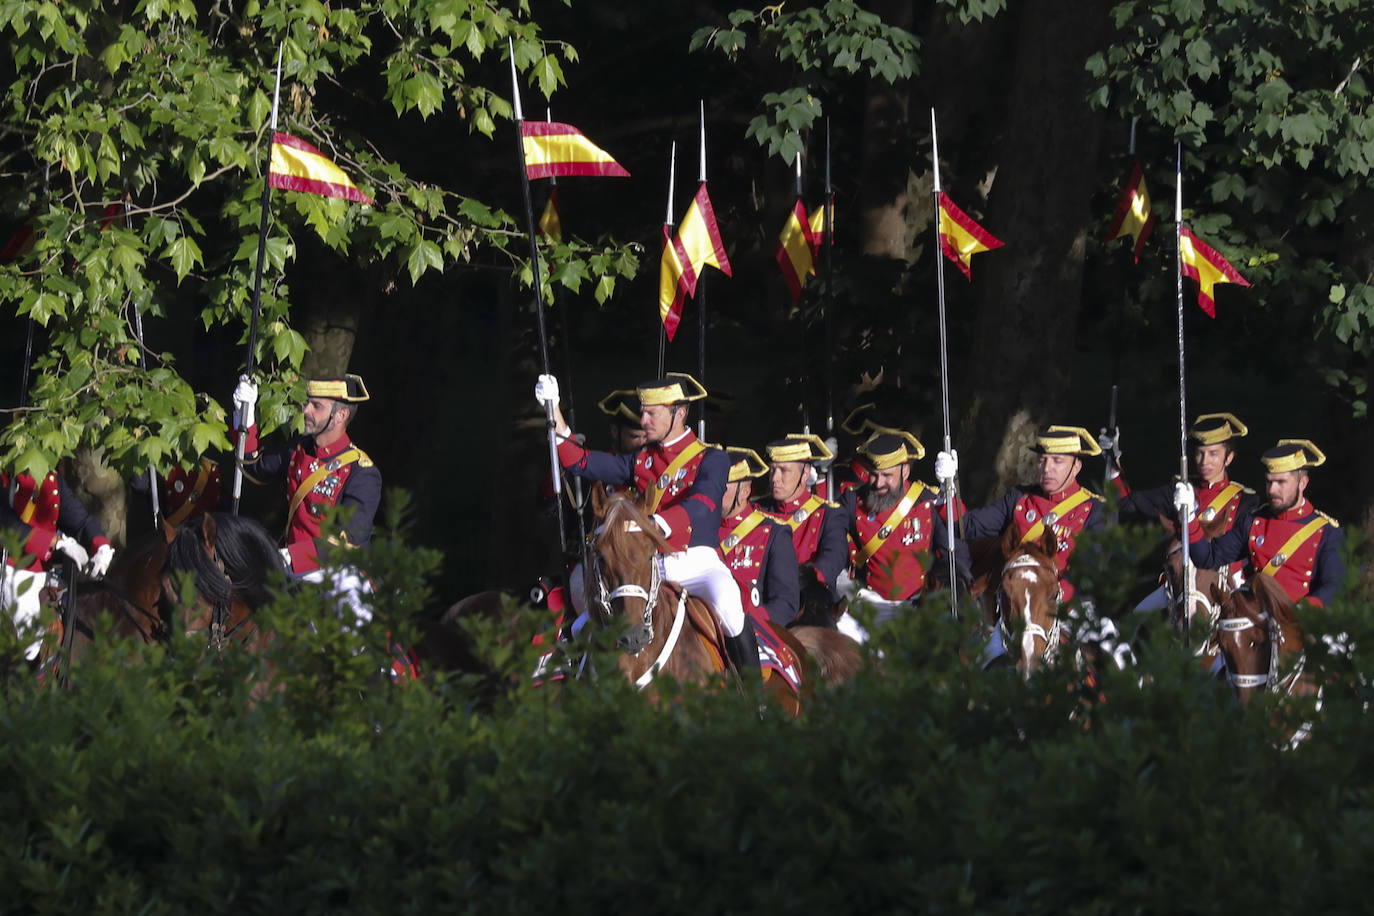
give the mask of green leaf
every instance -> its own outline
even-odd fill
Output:
[[[406,264],[413,284],[430,268],[442,271],[443,265],[442,252],[437,244],[426,239],[421,239],[412,249]]]
[[[200,248],[194,239],[188,235],[175,239],[166,249],[165,256],[169,257],[177,276],[178,283],[185,278],[195,266],[203,264],[203,256]]]

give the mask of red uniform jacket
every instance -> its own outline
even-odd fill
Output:
[[[761,621],[771,620],[785,627],[796,619],[800,598],[798,566],[790,532],[777,517],[747,504],[736,515],[723,519],[719,532],[722,553],[726,564],[740,587],[742,603],[746,611]]]
[[[1271,572],[1288,597],[1295,602],[1305,598],[1311,603],[1320,606],[1330,602],[1344,581],[1344,561],[1340,551],[1344,536],[1338,525],[1303,499],[1292,509],[1276,514],[1268,506],[1241,518],[1238,524],[1225,534],[1210,540],[1203,536],[1200,524],[1194,521],[1190,529],[1190,556],[1199,567],[1211,568],[1247,558],[1255,570],[1263,569],[1282,552],[1277,568]],[[1291,538],[1305,527],[1320,519],[1326,523],[1294,546],[1288,547]]]
[[[110,543],[99,523],[74,496],[60,475],[52,470],[38,486],[28,473],[0,474],[0,484],[5,488],[4,512],[0,514],[0,525],[20,533],[24,538],[24,553],[35,558],[25,569],[32,572],[42,572],[51,558],[59,533],[67,533],[92,551]],[[8,565],[17,566],[16,557],[11,557]]]

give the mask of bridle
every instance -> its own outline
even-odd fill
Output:
[[[1270,658],[1268,670],[1259,674],[1237,674],[1232,672],[1225,652],[1221,653],[1226,670],[1227,681],[1233,688],[1252,689],[1268,685],[1270,690],[1290,694],[1298,682],[1305,666],[1305,653],[1301,654],[1293,671],[1281,678],[1277,677],[1281,647],[1285,641],[1283,627],[1277,623],[1272,612],[1265,610],[1255,615],[1245,613],[1242,617],[1220,617],[1215,625],[1220,634],[1237,634],[1253,628],[1263,628],[1270,647]],[[1253,594],[1248,588],[1243,590]],[[1236,637],[1238,647],[1240,638]]]
[[[591,551],[592,569],[591,582],[595,592],[589,596],[591,602],[606,618],[615,615],[610,602],[626,598],[634,598],[645,602],[639,623],[617,642],[628,655],[637,658],[642,651],[654,641],[653,611],[657,604],[663,582],[661,558],[655,556],[650,564],[650,581],[648,590],[635,583],[625,583],[609,591],[605,581],[601,556],[598,551]],[[686,614],[685,602],[688,592],[679,586],[677,607],[667,639],[657,659],[634,683],[639,690],[647,686],[671,656],[681,634]]]
[[[1030,619],[1029,614],[1023,614],[1022,653],[1025,658],[1033,652],[1035,639],[1042,639],[1047,644],[1040,656],[1043,663],[1050,666],[1056,660],[1064,627],[1064,620],[1057,615],[1048,629]],[[1007,561],[1002,570],[1003,580],[1009,571],[1020,569],[1033,569],[1039,572],[1053,572],[1056,578],[1056,591],[1053,601],[1057,605],[1062,597],[1062,587],[1058,583],[1057,571],[1048,569],[1043,563],[1030,553],[1021,553]],[[996,600],[998,616],[998,627],[1003,635],[1004,644],[1011,645],[1011,635],[1007,625],[1007,616],[1005,602],[1009,600],[1004,585],[999,585]]]
[[[189,635],[202,632],[208,632],[207,646],[220,653],[232,636],[252,620],[252,614],[247,615],[235,627],[227,628],[232,615],[233,595],[232,584],[221,560],[216,556],[213,562],[228,586],[224,599],[209,601],[211,612],[208,627],[187,628],[185,632]],[[164,569],[159,574],[159,590],[158,606],[166,621],[174,621],[176,614],[185,610],[172,587],[170,574]],[[197,592],[203,599],[204,595],[197,585]],[[193,580],[197,574],[191,570]]]
[[[1186,619],[1182,624],[1185,628],[1190,624],[1195,611],[1189,612],[1194,608],[1206,610],[1210,622],[1214,624],[1219,619],[1220,607],[1196,587],[1196,566],[1194,576],[1189,580],[1184,580],[1183,571],[1190,564],[1181,564],[1180,575],[1184,590],[1184,612]],[[1183,551],[1181,542],[1174,545],[1166,554],[1166,569],[1163,577],[1165,591],[1171,609],[1178,597],[1175,581],[1168,566],[1169,559]],[[1196,654],[1201,655],[1206,649],[1205,643]],[[1221,576],[1218,581],[1225,582],[1225,577]]]

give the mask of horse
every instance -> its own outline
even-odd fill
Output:
[[[1176,534],[1177,524],[1161,516],[1160,520],[1173,535],[1169,541],[1162,578],[1168,602],[1169,614],[1176,628],[1183,629],[1191,626],[1195,620],[1201,617],[1209,622],[1209,630],[1215,634],[1221,602],[1213,597],[1217,594],[1226,595],[1231,589],[1231,580],[1215,569],[1205,569],[1189,564],[1193,574],[1191,583],[1185,585],[1183,575],[1182,539]],[[1211,671],[1217,656],[1215,639],[1208,639],[1199,648],[1197,654],[1204,670]],[[1223,533],[1227,522],[1223,515],[1201,523],[1204,538],[1211,539]],[[1181,606],[1184,614],[1177,612]],[[1179,595],[1185,596],[1181,603]]]
[[[993,593],[994,625],[1001,636],[1004,646],[1018,671],[1027,681],[1042,665],[1051,665],[1057,660],[1061,645],[1068,641],[1068,630],[1058,611],[1061,592],[1057,562],[1058,542],[1054,531],[1048,526],[1039,540],[1022,542],[1018,539],[1014,528],[1009,526],[1000,539],[1000,551],[1003,561],[997,589]]]
[[[70,658],[78,658],[97,640],[123,637],[145,644],[169,644],[175,632],[206,632],[211,646],[219,650],[231,641],[253,652],[261,651],[267,639],[253,619],[253,612],[270,600],[269,574],[285,570],[274,543],[259,523],[230,515],[201,516],[178,529],[166,523],[120,550],[104,579],[82,583],[71,617]],[[185,597],[177,586],[182,582],[190,583]]]
[[[633,626],[621,640],[622,653],[617,666],[625,678],[655,699],[654,680],[661,673],[668,673],[680,682],[705,683],[728,670],[723,633],[714,611],[704,600],[661,578],[655,556],[673,550],[658,529],[633,499],[622,493],[607,497],[594,487],[593,504],[600,525],[592,543],[591,567],[584,576],[585,605],[606,624],[617,618],[629,619]],[[812,690],[811,664],[803,646],[782,627],[771,626],[759,634],[761,645],[770,633],[794,655],[783,663],[797,666],[791,680],[770,670],[764,680],[764,696],[787,716],[796,716]]]
[[[1290,696],[1314,695],[1318,688],[1304,672],[1305,657],[1302,634],[1295,617],[1293,603],[1272,576],[1261,572],[1252,576],[1249,582],[1228,594],[1215,584],[1211,595],[1219,606],[1219,618],[1216,625],[1215,640],[1224,663],[1227,679],[1241,702],[1248,702],[1254,690],[1260,688]]]

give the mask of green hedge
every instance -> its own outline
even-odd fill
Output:
[[[614,675],[554,688],[519,687],[493,704],[476,679],[459,677],[392,689],[375,676],[387,630],[430,600],[423,584],[436,559],[395,534],[380,538],[365,558],[380,586],[381,620],[359,634],[344,630],[311,595],[284,600],[267,615],[284,635],[271,659],[284,688],[253,704],[248,689],[265,659],[204,658],[201,645],[184,641],[129,665],[126,647],[82,659],[68,691],[41,689],[19,674],[8,679],[0,726],[0,911],[61,913],[806,912],[989,912],[1352,911],[1365,909],[1370,837],[1371,728],[1356,663],[1314,655],[1309,663],[1352,687],[1328,692],[1315,734],[1296,752],[1280,751],[1286,730],[1311,710],[1260,700],[1243,709],[1164,631],[1155,631],[1137,670],[1104,674],[1105,704],[1091,704],[1071,671],[1051,671],[1023,684],[1012,672],[975,673],[957,661],[964,630],[930,606],[880,634],[881,668],[821,697],[800,722],[764,717],[743,696],[685,689],[663,708],[650,708]],[[1140,542],[1114,533],[1104,543],[1104,574],[1084,575],[1105,596],[1136,589]],[[1374,645],[1366,608],[1338,605],[1311,626],[1345,630],[1361,645]],[[613,658],[598,645],[597,670],[613,672]]]

